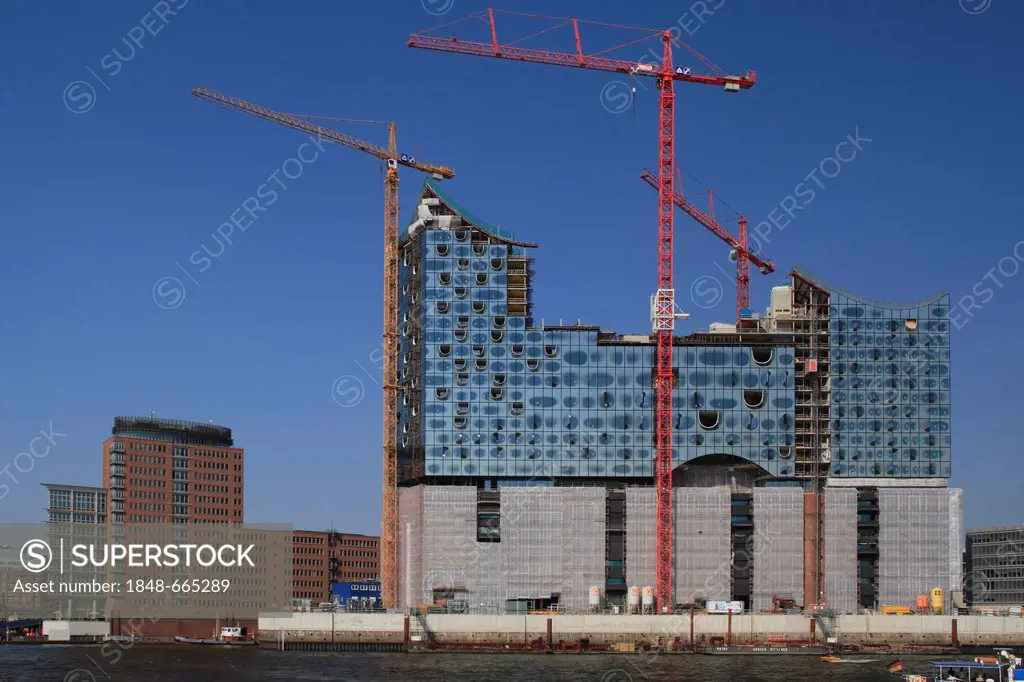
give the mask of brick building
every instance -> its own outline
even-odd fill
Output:
[[[242,523],[244,506],[244,449],[234,447],[231,429],[210,424],[146,417],[116,417],[111,437],[103,443],[102,479],[109,491],[108,507],[111,522],[144,523]]]
[[[293,535],[293,600],[309,600],[313,605],[331,600],[331,582],[379,580],[379,537],[326,531],[294,530]]]

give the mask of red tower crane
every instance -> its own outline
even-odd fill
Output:
[[[659,92],[658,203],[658,271],[656,292],[651,298],[651,319],[657,342],[655,382],[656,406],[655,434],[656,450],[655,472],[657,519],[657,541],[656,558],[658,611],[664,612],[672,607],[673,563],[672,506],[672,391],[674,383],[672,352],[674,322],[677,317],[673,277],[673,197],[675,81],[721,86],[729,93],[751,88],[755,84],[756,73],[748,70],[744,76],[728,75],[695,50],[679,42],[710,71],[710,75],[692,74],[689,69],[673,68],[673,38],[670,31],[587,22],[573,18],[553,17],[487,9],[421,33],[412,34],[408,42],[410,47],[640,76],[654,77]],[[640,37],[617,46],[588,54],[584,52],[580,24],[595,25],[638,32]],[[494,15],[500,14],[555,21],[553,25],[510,42],[500,43]],[[614,50],[655,37],[664,42],[661,66],[603,56]],[[557,30],[571,31],[576,45],[574,51],[564,52],[527,48],[515,44]],[[451,35],[441,37],[427,33],[468,21],[487,30],[486,40],[463,40]]]
[[[751,262],[757,266],[762,275],[775,272],[775,263],[763,259],[749,250],[747,232],[747,222],[745,216],[739,214],[739,238],[735,238],[726,230],[716,222],[714,208],[714,196],[709,188],[708,193],[709,208],[706,214],[685,199],[681,192],[674,192],[674,203],[688,215],[732,247],[730,257],[736,261],[736,316],[739,321],[741,312],[750,308],[749,274]],[[658,180],[649,169],[644,169],[640,175],[643,180],[656,189],[658,188]]]

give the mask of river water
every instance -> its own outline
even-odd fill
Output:
[[[901,678],[886,671],[892,656],[855,656],[859,658],[874,658],[875,662],[858,665],[821,663],[816,656],[733,656],[609,654],[493,654],[309,653],[246,649],[217,649],[138,645],[126,651],[105,651],[93,646],[0,645],[0,680],[74,682],[242,682],[250,680],[341,680],[357,682],[397,681],[434,682],[549,682],[679,682],[693,680],[768,682],[875,682],[895,682]],[[926,657],[900,657],[909,672],[924,672]]]

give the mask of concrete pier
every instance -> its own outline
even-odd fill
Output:
[[[959,647],[1024,646],[1024,617],[911,615],[907,616],[859,615],[838,616],[828,624],[833,631],[825,634],[820,624],[805,615],[736,615],[686,614],[669,616],[621,615],[449,615],[406,616],[402,614],[296,613],[262,616],[259,622],[260,645],[288,649],[311,648],[362,648],[377,645],[414,650],[422,648],[458,649],[471,648],[562,650],[629,651],[657,647],[672,651],[686,651],[713,644],[789,643],[825,645],[828,634],[835,636],[844,648],[907,651],[917,648],[952,649]]]

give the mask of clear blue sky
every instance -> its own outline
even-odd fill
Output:
[[[217,252],[211,233],[296,152],[304,136],[191,97],[198,84],[284,111],[399,121],[401,150],[458,170],[447,189],[481,216],[543,246],[537,253],[536,312],[549,322],[564,318],[635,333],[648,330],[648,297],[654,285],[655,193],[637,178],[656,152],[655,100],[650,82],[639,88],[631,108],[615,115],[614,76],[408,49],[406,35],[482,8],[483,4],[453,0],[282,3],[268,1],[35,3],[24,0],[0,8],[0,50],[5,76],[0,92],[3,384],[0,412],[0,465],[19,479],[0,503],[0,520],[42,520],[43,480],[100,485],[100,447],[115,414],[156,414],[228,425],[247,452],[246,519],[372,533],[379,530],[380,402],[374,381],[381,324],[382,192],[379,162],[343,147],[329,147],[280,191],[277,200],[202,271],[189,257],[204,245]],[[774,276],[753,278],[754,308],[764,308],[769,290],[798,262],[862,296],[909,302],[945,289],[959,300],[1005,257],[1003,272],[1016,272],[1013,248],[1022,235],[1020,63],[1024,2],[964,0],[968,13],[954,0],[847,3],[707,1],[716,13],[696,20],[688,2],[564,1],[554,13],[633,25],[689,27],[685,40],[728,71],[758,70],[758,86],[737,96],[706,87],[679,85],[679,162],[759,224],[851,133],[869,139],[782,232],[773,228],[764,250],[781,266]],[[996,274],[991,295],[953,337],[953,484],[964,487],[969,525],[1017,522],[1024,461],[1020,435],[1024,277]],[[733,293],[724,247],[683,216],[677,220],[677,290],[693,317],[680,331],[731,318]],[[708,309],[689,302],[690,283],[707,275],[725,283],[724,298]],[[154,302],[153,287],[164,276],[181,279],[186,293],[181,305],[168,311]],[[367,394],[345,409],[332,398],[332,384],[341,375],[359,376]],[[57,444],[44,459],[15,458],[51,421]],[[402,216],[406,216],[423,179],[404,172]],[[382,129],[338,122],[339,129],[384,142]],[[526,1],[505,7],[552,14],[551,3]],[[133,55],[122,39],[146,31]],[[176,296],[166,281],[157,298],[171,304]],[[341,384],[340,402],[353,400],[352,383]],[[161,21],[147,11],[181,8]],[[646,48],[634,47],[617,54],[639,59]],[[696,291],[704,305],[707,299],[707,278]]]

